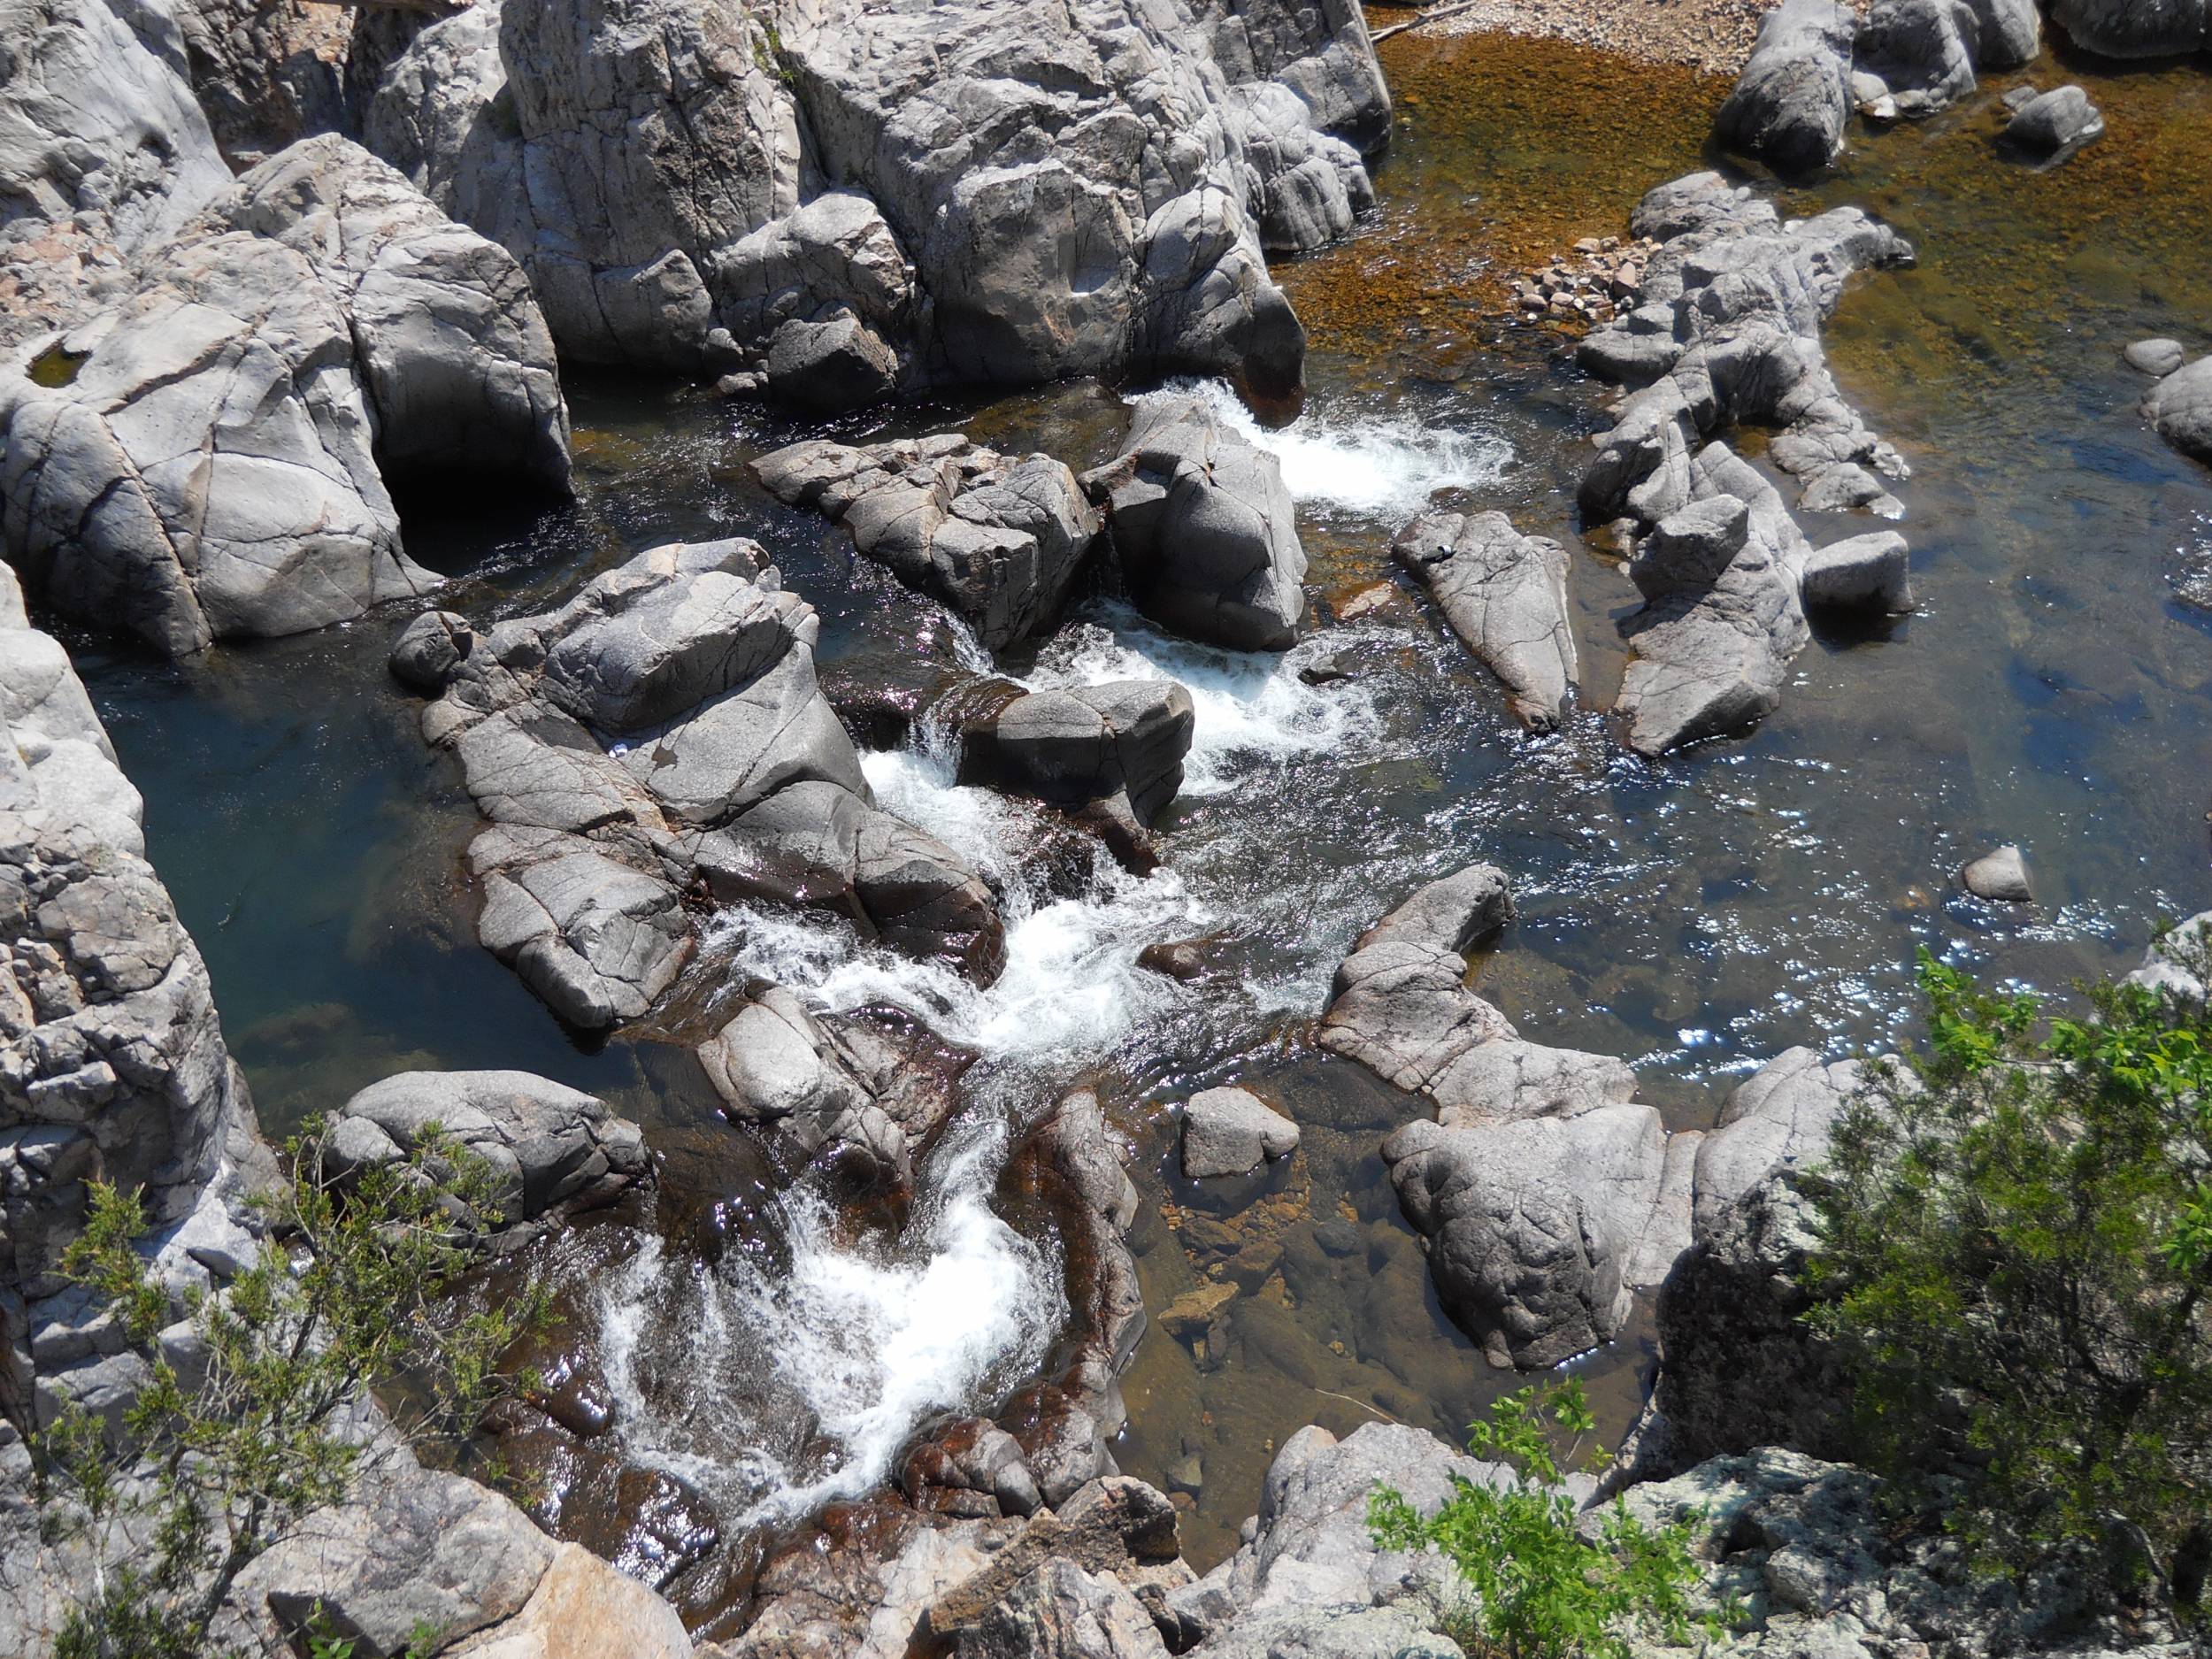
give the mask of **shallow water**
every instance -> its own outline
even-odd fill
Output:
[[[1845,389],[1916,468],[1902,488],[1921,607],[1906,623],[1809,649],[1780,711],[1755,733],[1649,765],[1624,756],[1594,712],[1535,739],[1387,565],[1389,532],[1438,488],[1580,549],[1571,582],[1592,707],[1610,702],[1632,588],[1571,520],[1584,436],[1606,424],[1560,336],[1499,316],[1500,278],[1582,234],[1618,232],[1641,189],[1697,166],[1718,85],[1539,42],[1405,37],[1384,47],[1401,112],[1367,234],[1280,273],[1314,335],[1307,411],[1269,442],[1297,490],[1324,627],[1288,659],[1245,659],[1163,639],[1110,604],[1002,669],[1040,686],[1164,672],[1193,688],[1199,729],[1185,790],[1161,828],[1166,869],[1141,880],[1101,866],[1071,891],[1033,868],[1033,810],[959,787],[927,739],[867,763],[884,800],[972,856],[1009,889],[1010,972],[987,992],[784,918],[725,917],[708,956],[727,976],[766,972],[841,1007],[896,1004],[981,1052],[975,1098],[1031,1105],[1072,1079],[1095,1083],[1135,1150],[1141,1269],[1155,1314],[1214,1264],[1252,1279],[1217,1370],[1155,1328],[1125,1386],[1133,1424],[1116,1455],[1140,1476],[1202,1475],[1185,1540],[1202,1563],[1230,1548],[1274,1445],[1312,1420],[1342,1432],[1380,1414],[1454,1435],[1502,1383],[1441,1316],[1374,1150],[1409,1102],[1306,1041],[1335,964],[1356,933],[1420,881],[1486,857],[1512,872],[1522,919],[1482,971],[1482,986],[1532,1037],[1624,1054],[1677,1125],[1708,1124],[1732,1080],[1790,1043],[1878,1048],[1910,1031],[1909,962],[1920,946],[2049,987],[2138,955],[2156,918],[2212,905],[2212,480],[2146,431],[2118,346],[2151,333],[2211,344],[2212,79],[2197,67],[2108,76],[2068,63],[2106,111],[2109,136],[2050,175],[2012,169],[1985,142],[2000,83],[1931,127],[1861,135],[1839,177],[1793,203],[1866,202],[1920,244],[1917,269],[1863,279],[1828,331]],[[739,1332],[624,1377],[629,1449],[687,1474],[734,1521],[881,1471],[911,1424],[1001,1394],[1058,1317],[1023,1246],[954,1175],[979,1115],[900,1236],[846,1237],[750,1188],[687,1055],[648,1041],[580,1049],[472,940],[458,859],[474,820],[448,763],[424,751],[381,658],[395,618],[173,668],[90,648],[79,659],[148,809],[150,849],[208,957],[227,1032],[273,1130],[401,1065],[525,1066],[603,1093],[670,1154],[664,1211],[725,1208],[772,1267],[704,1274],[676,1228],[606,1285],[609,1333],[658,1297],[661,1329]],[[756,534],[825,615],[824,671],[972,658],[973,645],[852,557],[841,533],[764,500],[742,477],[743,458],[799,434],[703,396],[585,380],[572,386],[580,499],[573,508],[415,512],[410,549],[461,579],[449,602],[474,614],[538,609],[634,549],[677,536]],[[1234,1078],[1280,1102],[1305,1131],[1298,1156],[1247,1187],[1202,1194],[1175,1171],[1173,1106],[1194,1088]],[[851,430],[966,429],[981,442],[1048,448],[1079,468],[1112,455],[1123,418],[1111,395],[1081,385],[990,404],[949,400]],[[2041,902],[2005,913],[1957,897],[1950,874],[1965,856],[2015,838],[2027,848]],[[1145,943],[1216,934],[1217,975],[1187,987],[1134,965]],[[1632,1409],[1646,1344],[1636,1332],[1588,1364],[1617,1424]],[[888,1380],[874,1356],[805,1346],[846,1323],[916,1347]],[[957,1329],[889,1317],[922,1295],[972,1310]],[[803,1379],[764,1374],[763,1352],[830,1355]],[[1315,1227],[1350,1220],[1356,1245],[1331,1256]],[[1310,687],[1295,671],[1325,656],[1348,677]]]

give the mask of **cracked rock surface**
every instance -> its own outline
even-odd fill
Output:
[[[1392,544],[1396,557],[1426,588],[1455,633],[1507,687],[1513,713],[1532,730],[1555,729],[1577,677],[1577,651],[1567,614],[1565,549],[1555,541],[1521,535],[1502,512],[1469,515],[1449,512],[1425,513],[1402,530]]]

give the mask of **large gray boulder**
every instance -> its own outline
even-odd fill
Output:
[[[48,332],[127,290],[127,263],[171,238],[230,183],[230,175],[188,81],[183,35],[167,0],[119,5],[108,0],[9,0],[0,7],[0,275],[9,299],[0,310],[0,349]]]
[[[505,250],[448,217],[392,168],[349,139],[326,133],[298,142],[244,174],[211,211],[227,227],[282,242],[307,257],[351,324],[362,384],[375,421],[377,457],[384,472],[512,472],[561,491],[569,479],[569,431],[552,339],[522,271]]]
[[[961,726],[962,774],[1071,808],[1107,801],[1115,813],[1148,826],[1179,789],[1194,726],[1194,707],[1188,691],[1172,681],[1149,680],[1024,693]]]
[[[1788,173],[1805,173],[1822,168],[1841,150],[1845,127],[1853,106],[1849,78],[1857,20],[1851,10],[1831,0],[1788,0],[1765,15],[1748,60],[1717,117],[1716,127],[1723,141]]]
[[[223,151],[242,166],[312,134],[347,130],[353,125],[347,77],[357,16],[349,8],[334,8],[301,0],[177,0],[177,20],[185,45],[193,90]]]
[[[492,1071],[401,1071],[357,1093],[334,1115],[325,1164],[343,1179],[366,1169],[393,1165],[416,1150],[432,1125],[484,1163],[497,1187],[504,1231],[498,1241],[503,1248],[519,1244],[572,1213],[608,1204],[634,1186],[651,1182],[653,1168],[637,1125],[612,1116],[598,1098],[529,1072]]]
[[[2105,125],[2101,114],[2078,85],[2066,85],[2019,102],[2001,136],[2005,145],[2017,155],[2045,166],[2055,165],[2104,134]]]
[[[1265,1162],[1289,1156],[1300,1143],[1300,1132],[1296,1125],[1248,1090],[1227,1086],[1200,1091],[1184,1107],[1181,1164],[1186,1178],[1197,1179],[1248,1174]]]
[[[1067,467],[1042,453],[1017,458],[972,446],[956,434],[857,447],[817,440],[792,445],[754,460],[750,469],[764,488],[791,505],[812,509],[850,529],[857,550],[962,617],[986,647],[995,649],[1053,626],[1102,525]]]
[[[2208,962],[2212,962],[2212,910],[2204,911],[2177,925],[2171,933],[2148,948],[2142,964],[2128,976],[2129,982],[2192,1002],[2202,1003],[2206,999]]]
[[[6,556],[47,600],[66,614],[134,633],[173,656],[193,653],[221,637],[299,633],[355,617],[375,603],[426,591],[437,580],[403,557],[396,514],[373,461],[372,421],[360,388],[349,320],[306,258],[277,242],[230,232],[173,246],[130,298],[55,342],[27,343],[0,366],[0,480]]]
[[[2157,382],[2145,400],[2143,409],[2162,437],[2180,452],[2198,460],[2212,463],[2212,356],[2206,356],[2171,373]]]
[[[1002,961],[1002,932],[989,892],[954,851],[874,806],[850,739],[817,685],[812,652],[820,621],[749,541],[654,548],[595,579],[556,611],[505,620],[473,637],[470,650],[433,653],[447,680],[423,715],[425,737],[460,760],[465,785],[491,825],[471,846],[468,864],[485,892],[479,935],[567,1021],[594,1030],[643,1016],[676,979],[694,945],[683,897],[818,906],[849,918],[869,937],[925,955],[945,955],[987,980]],[[411,672],[419,661],[411,630],[399,642]]]
[[[1165,627],[1192,638],[1239,649],[1286,649],[1294,641],[1304,609],[1305,554],[1297,536],[1294,509],[1277,457],[1253,445],[1223,422],[1204,399],[1167,393],[1141,400],[1135,406],[1121,457],[1083,476],[1085,490],[1104,508],[1125,580],[1139,608]]]
[[[1577,674],[1577,649],[1566,611],[1566,551],[1554,541],[1521,535],[1502,513],[1464,514],[1426,513],[1400,531],[1392,546],[1398,561],[1426,588],[1455,633],[1506,686],[1514,714],[1533,730],[1555,728]]]
[[[2053,0],[2051,18],[2079,46],[2105,57],[2130,58],[2186,56],[2212,45],[2212,7],[2204,0]]]
[[[666,0],[506,0],[426,27],[388,68],[364,123],[370,144],[523,262],[567,356],[738,375],[772,394],[845,403],[917,379],[1027,383],[1074,373],[1229,373],[1270,392],[1297,385],[1303,332],[1266,271],[1262,245],[1302,250],[1343,232],[1370,192],[1358,150],[1386,136],[1388,100],[1357,8],[1259,4],[1217,17],[1208,7],[1092,0],[1071,10],[1026,2],[1010,14],[977,1],[913,10],[802,0],[766,15],[726,4],[687,8]]]

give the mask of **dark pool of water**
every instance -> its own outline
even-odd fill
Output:
[[[1379,1413],[1454,1435],[1502,1383],[1440,1315],[1374,1149],[1410,1105],[1304,1040],[1333,964],[1356,933],[1422,879],[1486,857],[1513,873],[1522,918],[1484,971],[1484,987],[1532,1037],[1624,1054],[1677,1124],[1708,1123],[1732,1079],[1788,1044],[1878,1048],[1910,1030],[1909,962],[1921,946],[2048,987],[2132,958],[2159,918],[2212,905],[2212,618],[2189,602],[2212,581],[2212,480],[2147,432],[2118,347],[2151,333],[2209,343],[2212,81],[2199,67],[2111,74],[2068,63],[2107,112],[2108,139],[2049,175],[2011,168],[1987,144],[1998,84],[1938,124],[1859,138],[1843,171],[1798,204],[1866,202],[1919,243],[1918,268],[1863,280],[1828,334],[1845,388],[1917,469],[1903,488],[1920,609],[1881,636],[1822,639],[1801,658],[1781,711],[1755,733],[1650,765],[1624,757],[1597,713],[1533,740],[1387,568],[1392,514],[1313,503],[1303,523],[1325,608],[1393,586],[1348,638],[1341,741],[1256,759],[1170,821],[1166,855],[1230,939],[1231,983],[1165,1000],[1094,1053],[1037,1066],[1033,1094],[1077,1073],[1099,1084],[1133,1141],[1148,1211],[1136,1240],[1154,1310],[1196,1282],[1204,1254],[1185,1245],[1224,1206],[1173,1176],[1171,1104],[1197,1085],[1238,1078],[1281,1101],[1306,1131],[1300,1157],[1233,1221],[1286,1263],[1239,1305],[1227,1362],[1211,1370],[1156,1329],[1129,1377],[1125,1466],[1156,1481],[1196,1454],[1204,1480],[1186,1537],[1202,1562],[1230,1547],[1274,1444],[1308,1421],[1345,1431]],[[524,1066],[597,1091],[687,1151],[687,1181],[712,1185],[707,1103],[680,1049],[626,1041],[580,1048],[473,941],[458,856],[475,824],[449,763],[426,752],[381,663],[395,617],[308,639],[225,650],[181,668],[82,646],[79,660],[147,806],[150,849],[208,958],[231,1041],[276,1130],[400,1065]],[[1617,231],[1641,189],[1699,165],[1717,85],[1537,42],[1406,37],[1385,48],[1401,111],[1369,233],[1281,273],[1314,333],[1308,430],[1453,433],[1509,445],[1512,462],[1475,497],[1580,550],[1571,584],[1592,703],[1610,701],[1632,588],[1572,521],[1572,487],[1601,404],[1555,335],[1499,319],[1499,275],[1579,234]],[[756,534],[826,617],[823,661],[859,660],[915,629],[915,611],[817,521],[767,503],[742,478],[743,457],[797,434],[697,395],[583,380],[572,385],[580,499],[572,508],[421,503],[408,523],[411,551],[458,578],[449,603],[477,615],[540,608],[634,549],[671,538]],[[1043,396],[902,411],[882,430],[961,426],[990,442],[1048,448],[1079,467],[1111,453],[1121,419],[1110,396],[1083,386]],[[2027,848],[2039,902],[2006,912],[1957,897],[1955,866],[2001,839]],[[1594,1363],[1616,1421],[1631,1409],[1645,1344],[1634,1334]],[[1314,1225],[1342,1216],[1359,1228],[1352,1255],[1317,1252]]]

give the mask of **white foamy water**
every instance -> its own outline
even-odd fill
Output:
[[[1224,380],[1178,381],[1164,390],[1205,398],[1221,420],[1256,447],[1278,456],[1292,498],[1300,504],[1331,507],[1396,524],[1422,510],[1437,489],[1480,489],[1498,480],[1513,455],[1509,443],[1494,434],[1427,426],[1407,414],[1344,416],[1311,405],[1287,427],[1263,426]]]
[[[1287,653],[1240,653],[1168,638],[1144,626],[1129,606],[1102,606],[1099,620],[1065,626],[1044,649],[1034,671],[1022,683],[1033,689],[1094,686],[1127,680],[1171,680],[1183,685],[1193,698],[1194,724],[1181,794],[1198,796],[1223,794],[1253,766],[1306,754],[1332,752],[1371,741],[1379,727],[1378,711],[1369,690],[1349,680],[1315,687],[1300,679],[1300,667],[1361,637],[1355,630],[1334,630]]]
[[[1053,1247],[1023,1238],[989,1210],[987,1196],[1005,1149],[1005,1131],[995,1123],[958,1131],[920,1185],[928,1195],[896,1241],[841,1242],[832,1207],[803,1186],[777,1200],[788,1261],[735,1254],[717,1267],[665,1256],[657,1238],[603,1290],[601,1348],[626,1450],[721,1498],[727,1524],[741,1528],[792,1519],[879,1486],[915,1429],[934,1415],[986,1405],[1038,1369],[1068,1316],[1061,1263]]]

